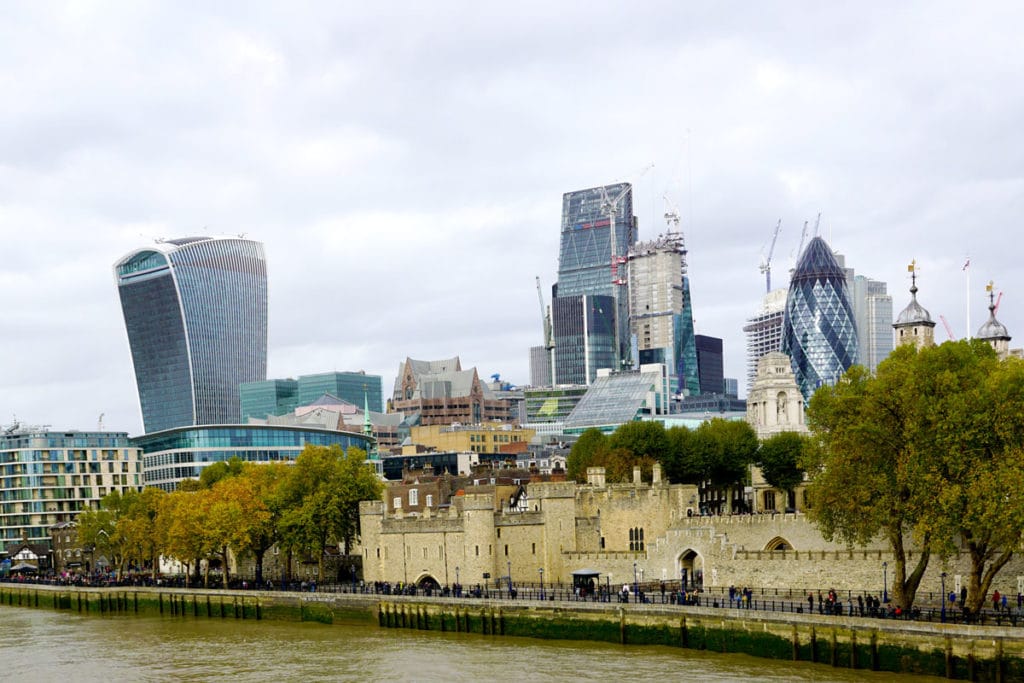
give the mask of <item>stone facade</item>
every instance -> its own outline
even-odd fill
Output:
[[[803,514],[759,514],[709,517],[693,516],[697,488],[666,483],[657,472],[653,483],[607,484],[600,468],[590,468],[588,485],[565,482],[529,482],[524,499],[515,509],[496,507],[494,492],[457,494],[448,508],[427,515],[391,514],[380,501],[364,502],[361,506],[363,568],[365,581],[475,585],[495,587],[495,581],[537,584],[542,570],[545,583],[571,584],[573,571],[590,568],[600,573],[602,584],[630,583],[642,572],[644,581],[679,581],[684,569],[689,580],[702,581],[707,590],[733,585],[798,590],[832,589],[881,593],[884,578],[891,593],[895,560],[884,541],[854,549],[824,539]],[[947,572],[946,590],[959,589],[961,577],[965,585],[970,559],[964,555],[945,561],[933,557],[920,590],[940,592],[941,572]],[[998,576],[993,588],[1012,595],[1024,590],[1024,561],[1016,557]]]

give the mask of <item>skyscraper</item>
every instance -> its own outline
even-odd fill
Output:
[[[686,251],[683,236],[680,232],[670,230],[653,241],[636,244],[629,254],[629,279],[630,325],[636,341],[640,366],[655,363],[664,364],[668,369],[672,394],[697,395],[701,391],[698,370],[697,350],[695,345],[691,299],[687,274]]]
[[[149,433],[187,425],[230,424],[239,422],[239,384],[266,379],[267,347],[267,286],[265,261],[262,243],[240,238],[193,237],[170,240],[131,252],[116,263],[114,270],[131,350],[145,431]]]
[[[856,275],[853,280],[851,303],[853,307],[858,334],[858,363],[874,372],[880,362],[892,352],[894,345],[892,322],[893,318],[892,297],[887,294],[887,286],[885,282],[877,281],[862,275]]]
[[[781,348],[782,334],[788,288],[774,289],[764,296],[761,309],[758,313],[747,319],[747,324],[742,328],[746,335],[747,363],[747,390],[753,385],[758,369],[759,359],[771,352],[779,352]]]
[[[598,369],[616,368],[615,341],[615,299],[610,296],[578,295],[565,297],[555,296],[552,301],[552,316],[555,338],[555,384],[589,385],[596,377]]]
[[[695,341],[699,379],[699,394],[725,394],[723,347],[723,339],[704,335],[695,335]]]
[[[618,184],[566,193],[563,197],[558,281],[552,303],[552,318],[555,346],[555,374],[557,383],[563,383],[563,377],[573,377],[570,383],[589,383],[595,378],[597,369],[603,367],[619,369],[630,361],[629,299],[624,287],[627,283],[626,264],[630,247],[636,243],[636,220],[633,214],[631,184]],[[598,327],[583,327],[599,311]],[[605,337],[605,321],[611,320],[611,344]],[[587,346],[587,355],[580,349],[567,348],[574,344]],[[575,302],[559,308],[559,299]],[[612,300],[609,307],[604,300],[605,296]],[[594,333],[600,337],[586,338]]]
[[[821,384],[833,384],[858,359],[857,332],[846,279],[846,274],[823,239],[815,236],[800,257],[792,276],[787,298],[781,350],[791,358],[793,371],[806,401]]]

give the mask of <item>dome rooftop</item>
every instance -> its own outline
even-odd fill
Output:
[[[910,292],[912,296],[911,301],[900,313],[897,318],[893,326],[901,326],[908,325],[923,324],[931,326],[935,324],[926,308],[920,305],[916,298],[916,294],[918,290],[916,286],[916,273],[912,271],[912,285]]]
[[[988,320],[979,329],[976,335],[977,338],[987,340],[1004,340],[1009,341],[1011,338],[1007,328],[995,318],[995,305],[990,284],[990,303],[989,307],[990,315]]]

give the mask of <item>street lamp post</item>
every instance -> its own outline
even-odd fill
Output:
[[[883,596],[882,600],[883,604],[887,604],[889,602],[887,590],[887,562],[883,561]]]
[[[543,582],[544,570],[541,566],[538,571],[539,571],[540,585],[540,590],[539,599],[544,601],[544,586]]]
[[[606,578],[607,584],[607,600],[610,604],[611,596],[611,590],[612,574],[610,571]]]
[[[638,596],[638,581],[637,577],[638,571],[638,567],[637,562],[633,562],[634,576],[634,602],[637,602]]]
[[[511,575],[511,563],[510,559],[507,563],[508,573],[508,586],[509,598],[512,598],[512,591],[513,589]]]
[[[640,577],[640,582],[643,583],[644,577],[644,570],[642,567],[639,569]]]
[[[941,583],[942,589],[941,600],[941,614],[940,619],[941,623],[946,623],[946,601],[945,580],[947,576],[947,572],[941,572]]]
[[[461,597],[460,578],[459,574],[460,572],[460,567],[456,565],[455,570],[456,574],[455,597]]]

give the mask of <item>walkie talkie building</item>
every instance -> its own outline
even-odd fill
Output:
[[[266,380],[267,346],[267,285],[265,260],[262,243],[241,238],[192,237],[165,241],[132,252],[115,263],[114,270],[132,356],[145,431],[149,433],[189,425],[238,423],[239,417],[239,383]]]

